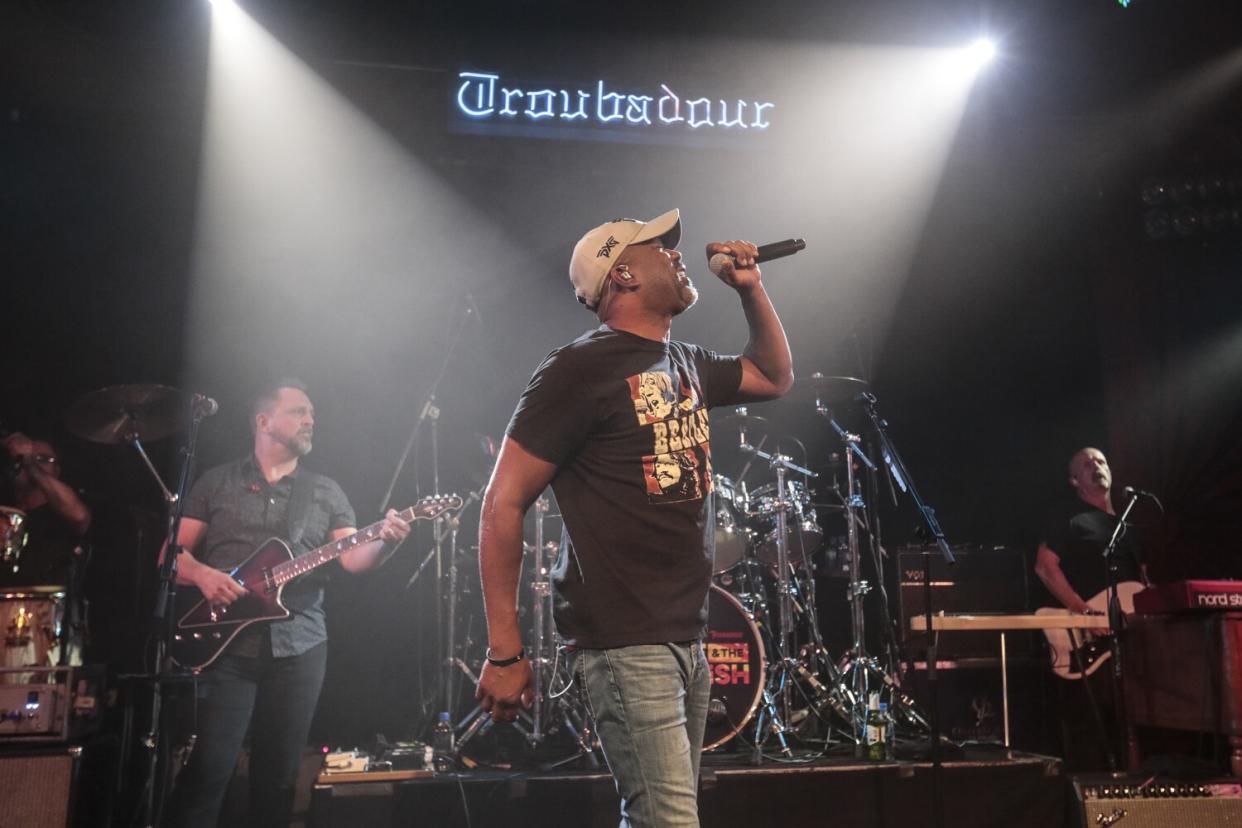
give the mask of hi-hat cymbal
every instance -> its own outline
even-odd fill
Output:
[[[825,402],[853,402],[857,395],[869,390],[869,382],[858,378],[845,376],[825,376],[821,373],[816,372],[808,376],[796,379],[793,390],[795,394],[804,397],[815,397]]]
[[[106,387],[87,393],[72,403],[64,417],[65,423],[72,432],[83,439],[106,444],[116,444],[135,437],[144,441],[158,440],[183,428],[186,424],[191,400],[189,395],[179,389],[157,384],[133,384]]]
[[[711,418],[712,428],[749,429],[766,429],[770,422],[762,416],[750,415],[742,409],[731,413]]]

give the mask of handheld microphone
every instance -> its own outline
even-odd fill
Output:
[[[755,261],[759,263],[792,255],[806,247],[804,239],[788,239],[786,240],[758,246]],[[735,259],[730,254],[722,253],[716,253],[709,261],[709,269],[718,276],[723,269],[726,262]]]
[[[1153,499],[1156,499],[1156,495],[1150,492],[1130,486],[1125,486],[1122,491],[1127,495],[1138,497],[1145,497]]]
[[[213,415],[217,413],[219,409],[219,405],[217,401],[210,397],[202,394],[195,394],[193,398],[193,409],[196,416],[205,418]]]

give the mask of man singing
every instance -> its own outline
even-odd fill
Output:
[[[480,529],[480,561],[490,645],[476,693],[496,721],[510,721],[533,700],[532,670],[523,653],[516,606],[524,512],[549,483],[555,492],[565,526],[554,577],[556,629],[572,652],[574,674],[584,687],[622,804],[623,826],[697,826],[697,780],[711,678],[702,645],[713,553],[712,470],[707,410],[713,406],[778,398],[793,385],[792,360],[782,325],[762,284],[755,245],[742,241],[707,244],[707,255],[727,254],[719,279],[737,291],[750,334],[742,356],[726,356],[669,338],[672,319],[693,305],[698,295],[676,248],[682,232],[676,208],[646,223],[625,218],[598,226],[579,239],[571,257],[570,278],[579,301],[595,313],[602,325],[551,353],[534,373],[512,416],[483,505]]]

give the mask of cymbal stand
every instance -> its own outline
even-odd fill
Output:
[[[593,722],[588,707],[569,694],[573,682],[565,662],[558,658],[552,602],[551,568],[559,546],[556,542],[544,541],[544,526],[550,505],[547,497],[539,497],[535,504],[535,543],[524,550],[533,552],[532,607],[534,631],[528,653],[533,675],[534,700],[530,711],[520,710],[514,725],[523,730],[529,745],[535,749],[549,737],[549,726],[557,717],[577,746],[575,753],[542,767],[551,769],[586,755],[594,768],[599,764],[594,752]],[[461,733],[456,743],[459,751],[468,741],[492,728],[493,721],[481,706],[477,706],[455,726]],[[456,665],[477,684],[477,679],[459,659]],[[558,681],[562,690],[551,692]]]
[[[781,745],[782,752],[788,755],[790,750],[785,736],[792,706],[793,680],[799,666],[795,658],[792,591],[787,537],[788,525],[786,512],[793,506],[788,498],[785,476],[791,470],[808,478],[816,478],[817,474],[792,462],[791,458],[777,453],[768,453],[748,444],[744,427],[739,430],[741,451],[768,462],[777,476],[776,497],[772,507],[776,517],[777,588],[780,619],[776,637],[778,659],[772,665],[763,696],[763,708],[756,717],[755,744],[755,762],[761,761],[765,725],[769,726]],[[746,408],[741,407],[736,410],[741,417],[746,417]]]
[[[844,450],[844,464],[846,472],[846,491],[843,502],[847,526],[847,552],[849,568],[849,583],[847,594],[851,609],[852,644],[842,671],[853,696],[850,720],[856,756],[861,757],[864,751],[866,721],[871,675],[880,672],[876,662],[866,651],[865,598],[872,586],[862,578],[859,536],[860,513],[865,507],[854,468],[854,458],[873,472],[876,467],[859,446],[860,437],[844,429],[836,420],[831,410],[819,397],[815,404],[817,414],[825,418],[841,440]]]

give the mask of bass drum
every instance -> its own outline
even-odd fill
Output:
[[[763,644],[757,627],[737,599],[721,588],[713,584],[708,595],[708,621],[704,647],[711,674],[711,687],[703,750],[711,750],[727,742],[743,729],[752,718],[761,700],[766,676],[766,659]]]

